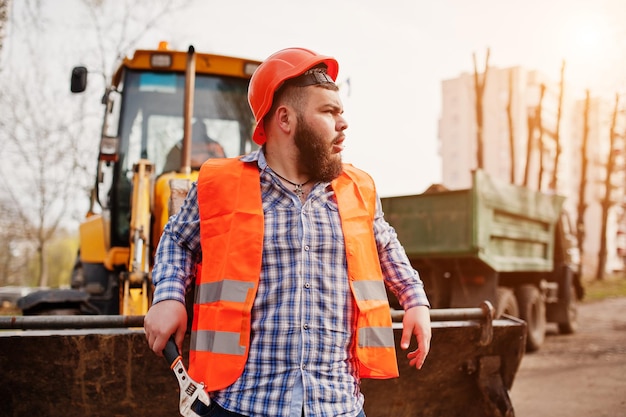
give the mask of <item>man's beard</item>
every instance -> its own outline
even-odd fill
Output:
[[[299,151],[298,160],[306,169],[311,176],[311,179],[317,182],[330,182],[339,176],[343,170],[341,158],[340,154],[333,154],[331,151],[332,148],[325,139],[314,131],[301,115],[298,115],[294,141]]]

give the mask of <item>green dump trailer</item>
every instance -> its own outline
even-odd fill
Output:
[[[395,229],[413,265],[420,273],[435,308],[475,307],[485,300],[492,302],[496,309],[496,317],[506,314],[524,319],[528,326],[527,349],[531,351],[538,349],[543,342],[548,322],[555,322],[562,333],[573,333],[576,328],[576,304],[583,294],[580,278],[580,260],[577,243],[567,214],[563,209],[564,197],[540,192],[495,180],[482,171],[473,171],[472,188],[459,190],[428,191],[422,194],[384,198],[382,202],[386,218]]]

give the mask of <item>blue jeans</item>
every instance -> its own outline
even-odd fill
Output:
[[[208,414],[206,414],[206,417],[246,417],[246,416],[228,411],[223,408],[213,401],[209,407]],[[364,412],[365,411],[361,410],[357,417],[366,417]],[[304,412],[303,415],[304,417]]]

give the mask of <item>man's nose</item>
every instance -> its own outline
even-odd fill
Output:
[[[348,128],[348,123],[346,119],[345,119],[343,115],[339,115],[337,121],[337,131],[342,131]]]

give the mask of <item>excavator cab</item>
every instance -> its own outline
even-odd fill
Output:
[[[139,160],[148,160],[153,164],[155,178],[168,171],[178,171],[181,167],[181,142],[184,134],[182,109],[184,100],[184,74],[128,70],[124,76],[124,81],[119,119],[119,143],[112,163],[108,155],[101,155],[97,187],[99,191],[98,204],[111,210],[111,246],[124,246],[128,244],[130,223],[131,184],[134,173],[133,168]],[[202,135],[201,128],[222,148],[223,156],[236,156],[252,149],[251,134],[253,119],[247,104],[247,79],[228,79],[213,75],[196,75],[194,98],[194,122],[192,128],[192,137]],[[178,148],[178,162],[171,154]],[[110,187],[104,180],[108,175],[111,179]],[[196,162],[194,169],[200,168]]]
[[[169,200],[172,181],[196,181],[200,165],[209,157],[232,157],[249,152],[257,146],[251,141],[254,119],[247,101],[248,82],[259,62],[235,57],[198,53],[191,47],[186,51],[173,51],[162,43],[157,50],[136,50],[134,55],[123,59],[103,94],[104,114],[94,187],[89,211],[85,220],[79,227],[79,256],[72,276],[71,291],[46,290],[31,295],[22,304],[24,314],[50,314],[62,306],[64,311],[74,310],[75,314],[145,314],[151,301],[150,273],[153,253],[170,213]],[[71,91],[79,94],[88,88],[86,67],[77,67],[72,70]]]

